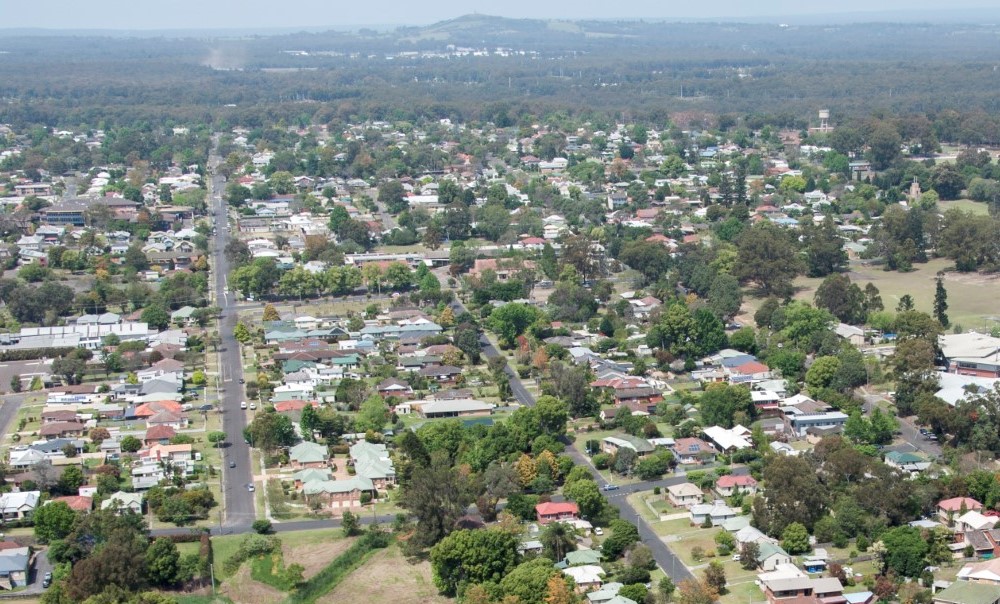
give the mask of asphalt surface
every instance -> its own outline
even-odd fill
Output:
[[[5,394],[2,398],[2,404],[0,404],[0,435],[9,434],[9,429],[27,395],[23,392],[18,394]]]
[[[695,578],[681,561],[671,552],[664,542],[626,499],[627,495],[641,491],[649,491],[658,486],[662,488],[687,481],[685,476],[675,476],[655,481],[648,481],[622,486],[614,490],[601,492],[608,503],[618,509],[621,518],[635,522],[641,539],[650,549],[657,564],[676,583],[681,581]],[[536,401],[534,396],[526,389],[514,370],[508,365],[505,370],[509,378],[512,393],[518,402],[526,406],[533,406]],[[567,446],[567,452],[576,464],[588,468],[598,483],[603,485],[603,478],[587,457],[571,446]],[[502,354],[482,334],[480,341],[484,355],[488,358],[498,357]],[[464,304],[456,298],[451,305],[456,314],[467,311]]]
[[[222,161],[214,152],[209,162],[210,171],[209,190],[210,205],[216,232],[213,238],[213,286],[217,305],[221,310],[221,318],[219,322],[220,346],[219,366],[220,372],[220,410],[223,416],[223,430],[226,435],[226,443],[223,448],[222,491],[225,504],[225,524],[227,528],[248,527],[255,518],[255,495],[247,490],[247,485],[252,482],[252,469],[250,461],[250,447],[244,442],[243,431],[247,424],[246,412],[239,408],[245,391],[239,381],[243,376],[240,347],[233,334],[237,319],[236,297],[226,291],[229,267],[224,251],[230,230],[227,209],[222,198],[225,182],[223,177],[215,173],[215,167]],[[229,467],[230,461],[235,461],[235,467]]]

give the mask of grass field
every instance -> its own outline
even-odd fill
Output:
[[[414,565],[405,560],[395,543],[385,549],[377,551],[371,559],[344,579],[335,589],[317,601],[320,604],[334,604],[353,601],[362,593],[366,604],[443,604],[453,601],[440,595],[432,583],[430,564],[425,561]]]
[[[986,318],[998,315],[995,301],[1000,298],[1000,277],[975,274],[965,274],[952,271],[953,262],[946,259],[935,259],[926,263],[914,265],[915,270],[908,273],[884,271],[879,267],[852,263],[848,274],[852,282],[863,288],[869,282],[878,287],[886,310],[893,311],[903,295],[910,294],[915,302],[915,309],[931,314],[937,273],[944,270],[944,282],[948,295],[948,314],[952,324],[967,329],[989,330],[995,324]],[[822,279],[801,277],[795,283],[798,290],[794,298],[811,302]],[[753,308],[758,308],[762,300],[750,299]]]
[[[938,208],[943,213],[948,210],[955,208],[978,215],[986,215],[989,213],[988,204],[967,199],[958,199],[960,200],[942,201],[938,201]]]

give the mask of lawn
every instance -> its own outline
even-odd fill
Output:
[[[916,310],[931,313],[932,309],[937,273],[944,270],[944,282],[948,295],[948,313],[952,324],[967,329],[975,328],[989,330],[995,325],[986,318],[997,315],[995,302],[1000,296],[1000,277],[952,272],[954,263],[947,259],[938,258],[923,264],[914,264],[915,270],[908,273],[885,271],[876,266],[865,266],[859,262],[851,262],[849,277],[863,289],[869,281],[879,289],[886,310],[894,310],[903,294],[910,294],[914,300]],[[818,278],[799,277],[795,283],[798,289],[795,298],[812,302],[816,289],[823,280]],[[759,307],[761,300],[751,300],[752,307]]]
[[[942,214],[950,209],[958,209],[978,215],[988,215],[989,211],[988,204],[967,199],[958,199],[960,200],[942,201],[938,201],[938,208]]]
[[[720,596],[719,601],[723,604],[752,604],[755,600],[762,603],[765,599],[763,592],[758,588],[752,579],[735,580],[727,575],[727,578],[731,581],[726,594]]]

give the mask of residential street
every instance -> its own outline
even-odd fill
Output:
[[[209,197],[216,230],[213,242],[213,284],[216,303],[221,309],[221,315],[219,332],[220,338],[220,410],[223,415],[223,430],[226,435],[226,445],[223,450],[223,495],[225,503],[225,523],[229,528],[248,527],[255,518],[255,496],[245,488],[251,482],[250,447],[244,442],[243,431],[247,423],[245,412],[239,408],[245,391],[239,381],[243,374],[240,346],[232,334],[237,320],[236,298],[227,292],[228,264],[224,253],[229,231],[227,212],[222,196],[225,183],[224,178],[213,172],[221,159],[214,153],[210,159]],[[229,467],[230,461],[235,461],[235,467]]]
[[[671,552],[664,542],[626,499],[626,495],[640,491],[650,491],[657,486],[664,487],[685,482],[686,478],[681,475],[656,481],[647,481],[625,486],[613,491],[602,491],[603,496],[619,511],[622,518],[636,523],[642,540],[651,550],[658,566],[676,582],[694,578],[681,561]],[[510,380],[511,391],[518,402],[526,406],[533,406],[536,402],[534,397],[525,387],[509,363],[505,370]],[[604,484],[604,480],[596,469],[586,457],[573,447],[567,445],[567,451],[576,464],[588,467],[600,486]],[[481,335],[480,340],[484,355],[489,358],[502,355],[489,341],[485,335]],[[466,311],[464,304],[456,298],[451,305],[456,315]]]

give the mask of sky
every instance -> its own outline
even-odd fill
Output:
[[[488,2],[473,0],[392,0],[388,1],[298,0],[0,0],[0,28],[91,29],[148,29],[292,28],[296,27],[346,29],[369,26],[424,25],[474,12],[518,18],[605,19],[642,19],[675,20],[727,18],[757,19],[771,16],[776,23],[787,17],[849,13],[899,11],[900,21],[913,11],[941,10],[941,0],[838,0],[831,2],[792,0],[713,0],[709,3],[672,0],[634,0],[624,4],[590,0],[495,0]],[[983,0],[952,0],[946,4],[949,11],[973,9],[991,4]]]

